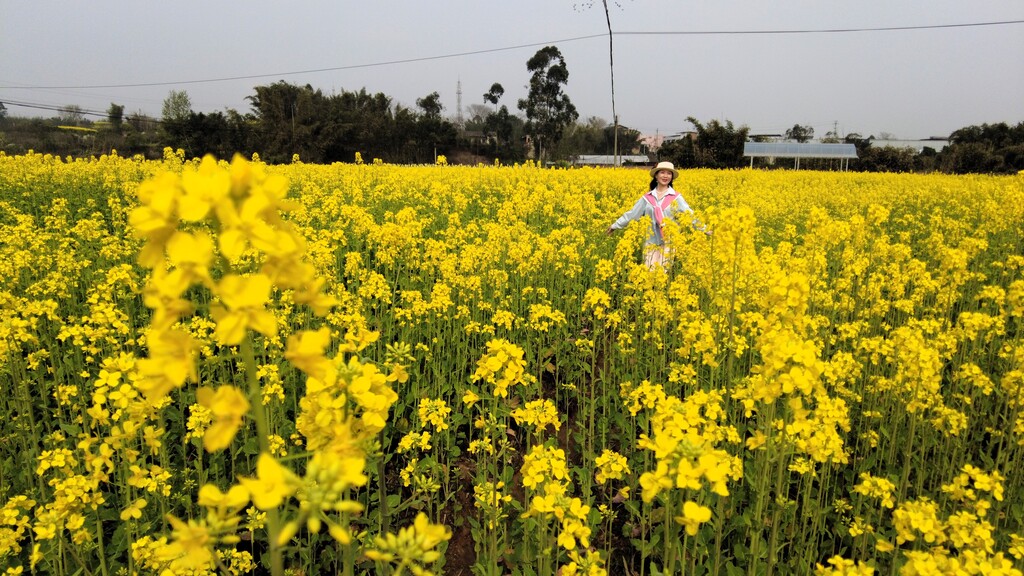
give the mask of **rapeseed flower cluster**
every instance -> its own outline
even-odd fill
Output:
[[[611,450],[605,449],[595,460],[597,470],[595,479],[598,484],[604,484],[610,480],[619,480],[631,473],[626,457],[619,453]]]
[[[807,317],[810,289],[809,279],[803,274],[776,275],[767,289],[765,308],[772,312],[761,320],[766,327],[757,337],[756,346],[762,362],[751,369],[751,376],[743,387],[733,393],[733,397],[742,402],[748,416],[782,401],[785,417],[770,422],[771,427],[781,432],[780,441],[789,445],[815,462],[831,462],[846,463],[849,454],[841,433],[850,430],[849,410],[846,401],[829,395],[823,379],[826,369],[818,344],[801,333],[811,330],[811,319]],[[804,474],[811,468],[797,468]],[[760,432],[767,437],[769,432],[762,428]]]
[[[27,513],[36,505],[34,501],[22,495],[9,498],[0,512],[0,557],[8,555],[18,555],[21,551],[21,542],[27,533],[31,525],[31,519]]]
[[[415,519],[413,525],[402,529],[396,534],[388,534],[375,538],[371,548],[364,553],[372,560],[395,565],[395,570],[399,573],[407,569],[417,576],[430,576],[434,573],[424,567],[435,562],[442,554],[434,548],[451,538],[451,530],[445,526],[432,524],[424,513],[419,513]]]
[[[557,409],[553,402],[548,399],[540,399],[527,402],[524,407],[512,410],[511,417],[521,426],[531,427],[535,433],[539,435],[543,431],[549,426],[557,432],[561,427],[561,423]]]
[[[701,525],[711,519],[711,509],[691,499],[706,488],[722,497],[729,496],[728,481],[743,478],[742,460],[717,447],[721,442],[739,443],[739,435],[732,426],[721,424],[726,414],[722,409],[723,395],[717,391],[710,393],[698,392],[682,400],[674,396],[666,396],[658,400],[650,420],[651,434],[641,434],[637,444],[638,448],[650,451],[655,459],[655,469],[642,473],[639,480],[643,501],[649,503],[661,495],[669,508],[677,523],[684,526],[688,534],[695,535]],[[676,498],[676,491],[686,497],[685,501]]]
[[[508,517],[506,508],[512,501],[512,495],[501,491],[506,488],[504,481],[495,483],[489,482],[474,486],[474,506],[482,512],[489,529],[495,529],[501,521]]]
[[[997,472],[988,473],[968,463],[951,482],[942,486],[942,492],[947,495],[954,508],[947,512],[941,503],[924,496],[898,504],[891,514],[896,547],[917,544],[921,545],[902,552],[906,560],[899,573],[907,575],[932,574],[1023,574],[1006,555],[1014,556],[1012,545],[1006,552],[997,549],[995,526],[989,520],[988,512],[992,505],[989,497],[998,502],[1003,498],[1003,477]],[[888,550],[892,546],[882,540],[878,543]]]
[[[451,409],[443,399],[438,399],[434,400],[425,398],[420,401],[418,413],[421,422],[424,427],[429,425],[434,427],[435,431],[442,431],[448,429],[448,420],[451,413]]]
[[[508,397],[510,387],[524,382],[525,368],[524,351],[519,347],[505,340],[499,339],[492,339],[487,344],[487,352],[478,360],[476,370],[471,377],[474,382],[483,381],[494,386],[494,396],[503,398]]]
[[[521,471],[524,485],[533,495],[529,503],[529,508],[525,514],[530,517],[552,518],[558,522],[556,543],[566,551],[574,551],[579,546],[586,550],[590,545],[591,529],[588,522],[590,507],[577,497],[570,496],[571,481],[564,451],[542,445],[535,445],[524,457]]]
[[[139,386],[151,401],[158,401],[187,381],[198,379],[192,365],[197,346],[191,335],[175,326],[193,307],[182,295],[194,283],[207,287],[216,298],[209,311],[216,324],[212,335],[220,346],[237,346],[248,342],[250,330],[276,342],[279,322],[269,307],[273,289],[287,291],[287,300],[308,305],[316,314],[325,314],[340,301],[321,292],[324,286],[312,265],[303,260],[305,240],[294,226],[278,214],[295,206],[286,199],[288,182],[238,158],[225,170],[208,157],[193,171],[185,171],[179,176],[168,173],[143,183],[138,193],[143,205],[131,213],[130,222],[146,242],[139,261],[154,270],[147,287],[147,304],[155,310],[148,340],[151,357],[139,361]],[[208,511],[202,520],[183,521],[168,517],[174,529],[166,549],[158,555],[173,568],[205,569],[215,560],[215,544],[237,542],[242,510],[251,496],[256,509],[275,512],[293,497],[298,501],[297,516],[270,528],[271,552],[276,556],[303,524],[314,535],[326,523],[331,536],[345,544],[352,542],[347,517],[362,510],[362,505],[347,499],[351,489],[365,485],[365,451],[370,439],[384,428],[391,405],[398,399],[389,382],[405,380],[399,365],[391,376],[354,356],[378,337],[358,326],[347,332],[337,355],[332,359],[326,355],[331,333],[326,329],[300,331],[289,336],[283,356],[307,376],[306,394],[301,398],[295,425],[312,454],[301,477],[279,463],[271,454],[284,452],[281,437],[265,432],[264,393],[253,399],[261,409],[255,417],[266,447],[258,460],[256,478],[243,478],[225,497],[210,486],[200,492],[200,502]],[[198,411],[191,433],[201,434],[206,451],[215,452],[230,446],[252,406],[249,395],[231,384],[213,388],[205,385],[196,392]],[[232,270],[216,280],[211,272],[218,251]],[[198,227],[208,216],[216,220],[216,237]],[[260,263],[259,272],[235,273],[250,262]],[[250,364],[253,380],[260,376]],[[166,342],[175,343],[175,347],[156,346]],[[272,568],[280,570],[277,558]]]
[[[857,561],[846,559],[841,556],[834,556],[828,560],[829,567],[818,563],[815,568],[815,575],[820,576],[872,576],[875,572],[874,568],[862,561]]]
[[[853,490],[856,493],[879,500],[880,505],[885,508],[892,509],[894,506],[893,494],[895,489],[895,484],[889,480],[884,478],[875,477],[866,472],[860,474],[861,482],[856,485]]]

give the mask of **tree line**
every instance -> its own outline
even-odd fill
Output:
[[[926,146],[919,152],[911,148],[886,145],[874,146],[875,138],[853,133],[840,137],[830,131],[819,142],[854,144],[858,157],[849,161],[848,169],[857,171],[880,172],[940,172],[957,174],[972,173],[1016,173],[1024,170],[1024,121],[1013,125],[1001,122],[958,129],[949,136],[948,144],[940,150]],[[679,167],[740,168],[749,166],[749,159],[743,156],[744,143],[753,139],[747,126],[735,127],[731,121],[710,120],[706,124],[690,116],[687,120],[697,128],[691,136],[665,143],[658,150],[659,159],[672,161]],[[784,138],[790,141],[807,142],[813,139],[814,128],[797,124],[785,133]],[[808,169],[830,169],[830,159],[801,159],[801,167]]]
[[[312,164],[354,160],[357,152],[365,159],[378,158],[391,163],[433,163],[439,155],[466,162],[520,162],[530,157],[540,162],[595,151],[613,140],[605,123],[593,117],[583,123],[563,87],[569,79],[568,67],[557,46],[545,46],[526,62],[530,75],[528,96],[516,102],[521,115],[512,113],[501,101],[505,89],[497,82],[481,98],[485,104],[470,106],[471,116],[462,122],[445,116],[438,91],[417,99],[415,109],[398,104],[385,94],[343,90],[329,95],[310,85],[301,86],[282,81],[256,87],[247,100],[251,109],[244,113],[232,109],[207,113],[193,111],[187,91],[172,91],[164,102],[160,119],[138,113],[125,116],[123,106],[112,103],[105,120],[91,121],[78,105],[66,106],[55,118],[13,118],[0,106],[0,150],[10,153],[39,152],[75,156],[100,155],[115,149],[121,154],[160,157],[164,148],[182,149],[189,158],[209,153],[222,157],[257,154],[270,163],[288,162],[297,157]],[[639,132],[623,128],[619,134],[639,140]]]
[[[445,116],[438,91],[417,99],[415,108],[396,103],[386,94],[344,90],[328,94],[310,85],[299,86],[283,81],[254,87],[248,113],[230,109],[208,113],[194,112],[186,91],[171,91],[164,101],[160,119],[137,113],[126,115],[123,105],[112,103],[103,120],[89,120],[79,106],[68,105],[53,118],[12,118],[0,102],[0,150],[13,155],[31,150],[63,156],[96,156],[116,149],[120,155],[159,158],[166,147],[183,150],[188,158],[210,153],[225,159],[238,152],[248,157],[255,153],[269,163],[291,162],[296,158],[312,163],[353,162],[358,154],[366,160],[379,159],[389,163],[433,163],[441,154],[451,163],[517,163],[531,158],[543,164],[568,164],[577,156],[589,154],[646,154],[649,161],[670,160],[680,167],[743,168],[750,163],[743,155],[743,144],[751,138],[748,127],[715,120],[704,123],[692,117],[685,118],[696,129],[685,137],[666,142],[655,150],[643,146],[640,131],[592,117],[582,120],[564,89],[570,75],[565,60],[556,46],[545,46],[526,62],[529,94],[516,102],[517,114],[501,102],[505,92],[500,83],[494,83],[477,104],[469,104],[466,118]],[[859,157],[849,162],[848,169],[865,171],[975,173],[1012,173],[1024,170],[1024,124],[1013,126],[1003,123],[966,127],[953,132],[943,150],[872,146],[875,138],[828,133],[819,141],[855,144]],[[786,139],[802,142],[813,140],[813,128],[797,124],[785,134]],[[802,160],[803,168],[830,169],[827,159]]]

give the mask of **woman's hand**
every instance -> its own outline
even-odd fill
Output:
[[[608,235],[612,235],[614,231],[614,229],[610,226],[609,226],[606,231],[607,236]]]

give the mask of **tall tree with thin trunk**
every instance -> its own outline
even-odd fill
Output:
[[[569,98],[563,91],[563,85],[567,83],[569,74],[564,58],[556,46],[546,46],[538,51],[527,63],[527,70],[532,73],[529,85],[528,98],[518,100],[518,108],[524,111],[527,118],[526,129],[531,138],[537,160],[543,164],[545,150],[555,145],[560,139],[564,130],[578,119],[579,114]]]

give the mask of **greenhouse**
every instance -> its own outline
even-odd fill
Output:
[[[853,144],[839,143],[808,143],[786,142],[745,142],[743,155],[750,158],[751,168],[755,157],[761,157],[769,159],[769,163],[773,163],[776,158],[794,158],[794,168],[799,169],[801,158],[817,158],[833,160],[839,160],[840,169],[844,170],[848,169],[849,159],[858,157],[856,148]]]

